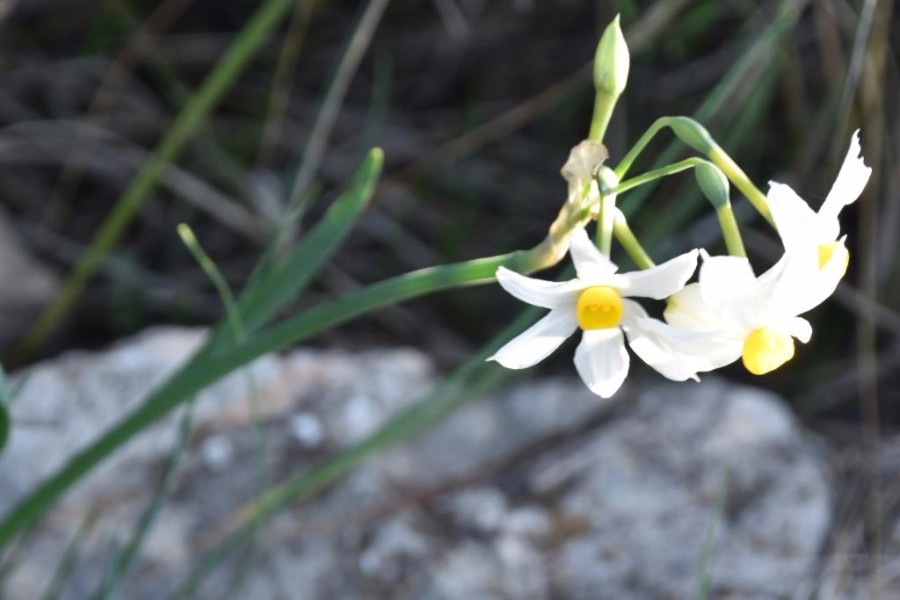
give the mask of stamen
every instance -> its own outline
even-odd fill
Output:
[[[795,352],[793,339],[790,335],[780,332],[768,327],[763,327],[752,331],[745,339],[742,351],[742,361],[747,370],[756,375],[766,374],[776,369],[791,359]]]
[[[607,286],[596,286],[585,289],[579,296],[576,309],[579,326],[584,330],[612,328],[618,326],[623,312],[623,303],[619,292],[614,288]]]

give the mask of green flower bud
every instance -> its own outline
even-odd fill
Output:
[[[630,58],[629,51],[619,24],[619,16],[617,15],[604,32],[598,44],[594,62],[594,82],[596,90],[614,96],[618,96],[622,93],[626,86],[630,65]]]
[[[601,195],[606,195],[615,190],[619,183],[619,181],[613,169],[602,164],[597,170],[596,178]]]
[[[684,143],[704,155],[708,156],[717,145],[705,127],[693,120],[687,117],[670,117],[665,121],[671,128],[677,137]]]
[[[726,206],[730,203],[729,196],[729,184],[728,180],[719,168],[707,161],[703,161],[695,167],[695,175],[697,183],[703,193],[715,208]]]

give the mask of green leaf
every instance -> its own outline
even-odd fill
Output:
[[[272,32],[293,4],[295,0],[268,0],[262,2],[212,71],[204,80],[200,88],[189,100],[156,148],[150,159],[146,161],[95,234],[89,246],[53,301],[44,311],[15,351],[21,356],[27,356],[53,331],[80,295],[83,288],[99,267],[103,260],[133,219],[138,210],[151,194],[167,165],[176,160],[185,146],[203,125],[211,111],[216,107],[254,55],[269,39]]]
[[[219,329],[220,335],[214,337],[177,373],[131,413],[92,444],[73,457],[67,464],[9,511],[0,523],[0,548],[10,541],[13,536],[40,517],[58,497],[104,459],[127,441],[180,404],[227,373],[259,356],[240,355],[243,360],[236,363],[215,359],[215,353],[225,334],[233,336],[225,322]],[[314,227],[284,265],[265,275],[257,286],[275,297],[264,297],[254,289],[247,292],[245,324],[259,324],[290,299],[289,293],[299,293],[336,249],[371,198],[375,181],[380,174],[383,156],[379,149],[372,149],[360,169],[352,189],[337,200],[320,223]]]

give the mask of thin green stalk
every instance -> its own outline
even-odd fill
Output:
[[[255,12],[225,54],[182,110],[154,153],[137,174],[94,236],[89,247],[63,285],[61,290],[22,339],[15,352],[17,358],[22,359],[32,354],[55,329],[77,299],[86,283],[94,274],[107,254],[153,190],[166,165],[176,160],[184,146],[203,123],[210,112],[219,102],[255,53],[266,41],[295,0],[266,0]]]
[[[721,228],[728,253],[732,256],[747,257],[740,230],[730,203],[716,209],[716,214]]]
[[[703,561],[701,566],[697,590],[695,597],[696,600],[705,600],[708,596],[711,579],[709,571],[718,527],[722,520],[730,475],[730,470],[726,467],[722,475],[717,496],[715,511],[708,530],[703,552]]]
[[[741,168],[720,146],[716,145],[708,154],[709,159],[717,166],[751,203],[758,212],[775,228],[774,219],[768,206],[768,201],[765,194],[751,181],[749,177]]]
[[[201,246],[189,225],[183,223],[178,226],[178,233],[198,263],[217,288],[218,294],[226,309],[229,322],[238,343],[244,343],[246,339],[246,332],[237,303],[231,290],[217,266]],[[251,368],[241,369],[246,383],[248,400],[256,437],[257,485],[257,498],[259,499],[269,484],[269,474],[266,465],[266,442],[259,401],[258,387]],[[247,561],[242,561],[241,566],[237,571],[240,580],[247,566]],[[236,583],[231,589],[235,592],[241,587]],[[255,532],[251,537],[255,540]],[[253,520],[257,525],[259,520]]]
[[[652,182],[664,177],[693,168],[700,164],[705,163],[704,159],[697,157],[691,157],[681,161],[649,171],[621,182],[616,188],[616,193],[620,194],[639,186]]]
[[[55,600],[61,596],[62,589],[69,577],[74,571],[82,552],[85,539],[96,523],[99,510],[95,509],[89,513],[83,518],[75,535],[67,546],[62,558],[54,571],[42,600]]]
[[[590,126],[588,139],[602,142],[603,140],[618,98],[606,93],[598,92],[595,96],[595,100],[592,118]]]
[[[639,155],[659,132],[667,125],[664,117],[656,120],[642,135],[634,145],[621,160],[614,170],[617,177],[621,180],[627,173]]]
[[[213,284],[226,310],[227,318],[236,338],[241,341],[247,337],[241,318],[236,300],[229,286],[218,268],[209,256],[203,249],[190,226],[186,223],[182,223],[177,226],[177,231],[183,242],[199,265]]]
[[[175,442],[165,465],[159,482],[152,498],[146,509],[139,519],[138,524],[127,546],[113,558],[102,588],[97,595],[98,600],[107,600],[114,597],[118,587],[125,576],[130,566],[140,549],[152,525],[155,521],[174,482],[174,474],[185,450],[193,422],[194,399],[186,404],[178,429]]]
[[[307,140],[301,163],[295,175],[288,200],[290,206],[295,206],[301,201],[308,191],[318,170],[345,96],[384,12],[390,0],[369,0],[348,43],[326,93]]]
[[[626,218],[620,209],[616,209],[613,232],[617,240],[631,258],[640,269],[647,269],[656,266],[654,262],[639,242],[629,226]]]

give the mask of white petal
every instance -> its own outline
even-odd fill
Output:
[[[493,360],[510,369],[524,369],[536,364],[548,356],[564,342],[578,328],[577,319],[574,307],[562,307],[553,310],[535,324],[505,345],[487,360]]]
[[[676,351],[670,346],[643,327],[641,322],[657,320],[648,318],[646,313],[640,306],[633,302],[625,300],[625,312],[622,325],[632,350],[647,364],[669,379],[679,381],[690,379],[698,380],[697,369],[693,367],[689,358]]]
[[[584,330],[582,339],[576,351],[574,360],[577,371],[584,382],[592,392],[604,398],[609,398],[620,388],[628,372],[630,358],[625,347],[622,332],[619,328]]]
[[[758,288],[758,284],[749,262],[746,258],[730,256],[720,256],[710,257],[703,252],[704,258],[700,271],[699,282],[701,294],[704,302],[714,311],[719,311],[736,303],[744,303],[749,298],[753,297]]]
[[[660,300],[673,294],[684,287],[687,281],[693,274],[696,268],[698,251],[695,249],[649,269],[623,274],[629,283],[628,289],[623,290],[623,296],[645,297]]]
[[[790,321],[788,332],[802,343],[806,343],[811,339],[812,333],[812,328],[810,324],[807,320],[800,317],[796,317]]]
[[[529,304],[545,308],[554,308],[576,300],[578,290],[581,286],[577,279],[565,282],[554,282],[526,277],[502,266],[497,269],[496,278],[502,288],[518,299]]]
[[[829,228],[824,228],[820,216],[810,208],[806,201],[799,197],[790,186],[776,182],[770,182],[770,187],[767,199],[778,233],[786,250],[790,252],[801,250],[834,240],[837,234],[828,239]]]
[[[838,214],[843,207],[852,203],[860,196],[867,183],[872,171],[870,167],[866,166],[861,155],[861,149],[859,141],[859,129],[852,136],[850,146],[838,175],[833,186],[819,212],[823,219],[837,223]],[[832,240],[836,238],[839,233],[835,230]]]
[[[811,270],[810,274],[803,279],[809,283],[799,290],[793,299],[792,308],[794,315],[802,314],[816,307],[832,295],[840,282],[845,272],[845,265],[848,258],[848,252],[844,244],[845,237],[840,239],[838,244],[829,260],[822,268]]]
[[[571,234],[569,250],[579,279],[590,284],[599,284],[609,280],[619,268],[593,244],[583,228],[577,228]]]
[[[698,372],[710,371],[732,363],[740,357],[743,343],[743,336],[739,332],[725,330],[698,332],[688,332],[668,325],[655,319],[637,319],[635,330],[639,330],[663,351],[680,354],[680,369]],[[652,358],[659,360],[660,354],[654,354]],[[669,377],[667,373],[657,368],[663,375]],[[632,343],[632,348],[639,352]],[[653,363],[648,362],[651,366],[656,367]],[[675,368],[676,364],[669,368]]]
[[[666,321],[677,328],[688,331],[712,331],[722,327],[721,320],[717,318],[715,313],[703,299],[699,284],[695,283],[686,286],[678,292],[671,296],[668,300],[664,315]]]

